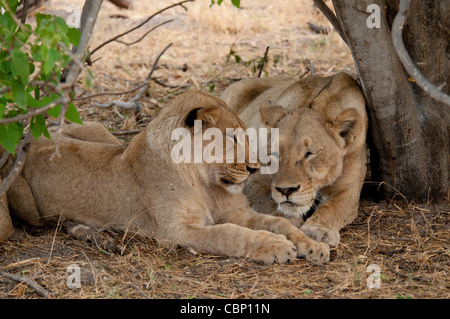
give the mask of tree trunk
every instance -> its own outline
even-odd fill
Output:
[[[351,51],[366,99],[370,121],[370,133],[368,138],[371,154],[372,179],[382,182],[384,195],[389,198],[399,193],[403,195],[409,200],[440,200],[449,196],[450,156],[450,134],[449,130],[450,116],[449,107],[432,99],[405,73],[394,48],[391,36],[391,26],[398,9],[398,0],[332,0],[341,27]],[[450,86],[450,48],[448,40],[450,0],[423,0],[412,2],[403,34],[406,47],[414,62],[429,81],[448,94]],[[369,14],[366,8],[372,4],[376,4],[381,8],[380,28],[368,28],[367,21]]]

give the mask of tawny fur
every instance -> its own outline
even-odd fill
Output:
[[[192,129],[188,124],[188,118],[202,120],[203,128],[217,127],[225,134],[225,128],[243,127],[243,123],[220,99],[200,92],[191,91],[178,97],[163,109],[158,116],[139,134],[126,147],[99,123],[66,126],[60,147],[61,158],[49,159],[55,148],[54,142],[42,137],[30,146],[28,157],[20,178],[13,184],[7,195],[11,210],[22,219],[33,225],[42,225],[60,216],[93,227],[109,227],[136,232],[157,238],[162,242],[185,244],[197,251],[221,255],[245,257],[266,263],[278,262],[283,263],[297,256],[304,256],[316,262],[329,262],[329,247],[307,237],[286,219],[257,213],[251,208],[242,192],[243,183],[250,175],[248,167],[258,168],[259,164],[242,163],[222,164],[203,164],[173,163],[170,150],[178,142],[170,140],[173,129],[180,127]],[[220,182],[223,177],[231,183]]]
[[[13,233],[13,227],[8,208],[7,200],[7,196],[5,193],[0,199],[0,242],[8,239]],[[2,180],[0,177],[0,182],[1,184]]]
[[[244,191],[254,209],[263,213],[288,217],[299,227],[303,222],[305,213],[312,207],[317,196],[322,195],[322,203],[317,210],[300,228],[311,238],[336,246],[340,240],[339,230],[353,221],[357,215],[360,194],[366,171],[366,148],[365,141],[368,124],[364,97],[357,83],[344,72],[331,77],[312,76],[298,80],[286,78],[251,79],[238,82],[225,89],[221,97],[238,115],[248,127],[279,127],[280,139],[279,171],[272,175],[255,174],[251,177]],[[287,197],[280,190],[288,194],[287,189],[292,189]]]

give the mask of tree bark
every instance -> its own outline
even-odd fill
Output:
[[[450,151],[449,132],[450,115],[449,107],[433,100],[404,72],[403,67],[397,56],[391,37],[391,25],[398,9],[398,0],[332,0],[336,14],[354,59],[355,64],[367,102],[370,125],[369,141],[371,156],[372,179],[383,182],[383,193],[388,198],[400,193],[410,200],[420,200],[441,199],[449,196],[449,155]],[[450,71],[448,35],[449,25],[448,21],[450,0],[422,0],[413,2],[408,13],[408,19],[404,29],[404,38],[406,46],[413,60],[428,80],[444,92],[449,93],[449,75]],[[369,4],[377,4],[381,9],[380,28],[369,28],[366,21],[370,14],[366,12]]]

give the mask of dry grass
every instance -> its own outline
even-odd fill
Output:
[[[124,243],[126,248],[123,254],[107,254],[89,244],[72,239],[64,233],[58,231],[54,240],[55,228],[32,233],[18,229],[14,238],[0,247],[0,264],[12,273],[29,276],[50,292],[50,298],[450,298],[449,257],[450,232],[448,227],[450,219],[450,205],[433,206],[362,203],[359,219],[342,231],[342,242],[332,250],[330,265],[318,266],[300,259],[285,265],[260,265],[244,259],[193,254],[183,247],[161,248],[155,241],[125,238]],[[0,277],[0,298],[37,298],[37,294],[24,285]],[[68,289],[67,284],[67,266],[75,264],[81,267],[81,289]],[[372,264],[379,265],[381,272],[380,288],[369,289],[367,267]]]
[[[332,250],[330,265],[318,266],[300,259],[285,265],[264,266],[244,259],[193,254],[184,247],[162,248],[153,239],[123,238],[124,254],[109,254],[88,243],[77,241],[55,228],[35,230],[16,224],[17,231],[11,240],[0,245],[0,268],[16,275],[29,276],[50,293],[50,298],[410,298],[449,298],[450,205],[421,205],[402,202],[376,203],[362,201],[358,219],[342,231],[341,243]],[[307,22],[325,26],[329,25],[308,0],[296,1],[242,1],[243,10],[234,9],[226,0],[220,7],[209,8],[210,0],[185,5],[189,11],[178,8],[159,16],[148,26],[126,37],[125,41],[135,40],[151,27],[167,19],[177,18],[173,22],[153,32],[141,42],[130,47],[114,42],[93,56],[93,60],[101,57],[91,68],[94,77],[92,87],[86,87],[83,75],[76,89],[77,96],[86,96],[94,93],[123,91],[140,85],[147,74],[156,56],[170,42],[175,43],[160,60],[160,68],[154,74],[163,82],[173,85],[189,84],[209,92],[208,80],[215,85],[213,93],[218,94],[234,79],[255,76],[250,67],[226,60],[231,48],[245,61],[262,57],[266,46],[270,45],[269,60],[266,70],[269,76],[284,75],[299,77],[312,62],[319,74],[333,74],[339,71],[354,71],[351,55],[335,32],[326,35],[314,34],[308,29]],[[142,112],[94,108],[92,102],[105,102],[115,99],[126,100],[134,95],[103,96],[76,102],[84,120],[100,121],[114,130],[131,130],[146,125],[170,97],[181,90],[152,84],[142,102]],[[120,10],[105,1],[90,45],[94,47],[112,36],[128,29],[149,15],[173,2],[169,1],[134,1],[139,4],[132,10]],[[0,298],[40,298],[29,286],[0,277]],[[81,267],[82,284],[80,289],[69,289],[67,285],[67,267],[73,263]],[[67,16],[66,9],[69,3],[83,4],[82,0],[54,1],[40,10]],[[380,288],[369,289],[367,267],[372,264],[379,265],[381,273]],[[110,18],[115,14],[124,15],[126,19]],[[180,68],[185,64],[189,67],[184,73]]]

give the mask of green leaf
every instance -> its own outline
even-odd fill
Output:
[[[41,25],[45,25],[48,24],[48,20],[50,19],[50,15],[39,13],[38,12],[35,16],[37,25],[37,28],[41,27]]]
[[[0,100],[0,119],[2,119],[5,111],[6,111],[7,107],[6,109],[6,104],[4,103]]]
[[[43,129],[43,134],[46,138],[51,139],[51,137],[49,133],[46,124]]]
[[[8,4],[9,8],[10,9],[12,13],[16,12],[19,2],[18,0],[7,0],[6,3]],[[3,6],[4,0],[1,0],[0,3],[0,7],[7,8]]]
[[[58,16],[54,16],[54,20],[56,25],[57,31],[57,32],[66,33],[68,32],[68,27],[64,19]]]
[[[30,93],[26,92],[26,105],[30,107],[37,108],[41,107],[41,103],[33,97],[32,97]]]
[[[23,84],[20,80],[13,80],[11,83],[11,97],[16,104],[19,108],[25,110],[26,100],[26,93],[25,88]]]
[[[32,136],[34,137],[36,141],[37,141],[39,137],[43,134],[44,130],[46,127],[45,117],[42,115],[38,115],[34,117],[33,116],[30,122],[30,127]]]
[[[47,57],[44,61],[43,65],[43,69],[45,74],[49,74],[55,65],[55,64],[59,59],[61,56],[59,52],[53,48],[49,48],[47,53]]]
[[[42,106],[43,107],[49,104],[53,101],[60,97],[58,96],[60,95],[52,94],[42,98],[40,102]],[[60,115],[61,111],[61,104],[57,104],[56,106],[48,110],[46,113],[51,116],[55,118],[56,118]]]
[[[14,49],[11,53],[12,65],[13,70],[12,70],[14,75],[18,75],[21,81],[24,85],[28,85],[29,70],[28,59],[28,55],[18,49]]]
[[[58,117],[61,113],[61,104],[57,104],[56,106],[48,110],[46,113],[50,116],[54,118],[58,118]]]
[[[30,124],[31,133],[36,140],[42,135],[43,135],[49,139],[51,139],[50,135],[48,131],[45,119],[46,118],[42,115],[37,115],[31,119]]]
[[[44,64],[47,59],[48,49],[46,45],[41,45],[39,49],[40,53],[40,62],[41,60]]]
[[[71,101],[68,105],[68,106],[67,110],[65,114],[65,118],[72,122],[80,124],[84,124],[83,123],[76,108]],[[61,113],[61,104],[59,104],[47,111],[47,114],[51,116],[51,117],[58,118]]]
[[[236,7],[239,8],[240,6],[240,0],[231,0],[232,4]]]
[[[30,25],[26,24],[25,24],[21,27],[23,28],[18,28],[16,32],[15,37],[18,42],[18,47],[20,47],[24,45],[32,33],[32,29]]]
[[[72,102],[71,101],[68,105],[68,108],[65,114],[65,118],[71,121],[72,122],[80,124],[84,124],[83,123],[76,108]]]
[[[6,124],[0,125],[0,143],[7,151],[13,155],[15,155],[15,150],[17,145],[22,137],[23,129],[22,125],[18,123],[8,123],[10,124]]]
[[[74,46],[78,46],[81,37],[81,33],[78,29],[70,27],[68,29],[67,35],[70,41],[70,43],[74,45]]]

